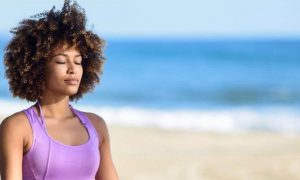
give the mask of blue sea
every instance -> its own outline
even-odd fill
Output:
[[[248,130],[258,129],[263,130],[300,132],[300,115],[298,111],[300,104],[300,40],[283,39],[196,39],[106,39],[104,72],[101,78],[100,83],[94,91],[86,95],[75,104],[99,107],[109,107],[113,109],[127,108],[138,109],[149,112],[156,112],[156,120],[146,120],[141,124],[156,125],[170,127],[182,127],[209,130],[218,130],[218,126],[223,130],[231,131],[231,129]],[[7,101],[14,100],[8,89],[8,84],[5,78],[0,78],[0,99]],[[3,57],[4,45],[8,42],[7,38],[0,40],[1,57]],[[4,77],[4,70],[3,63],[0,63],[0,76]],[[181,115],[182,121],[174,120]],[[138,118],[150,115],[143,113]],[[162,114],[167,114],[169,117],[162,118]],[[229,125],[226,119],[230,119]]]

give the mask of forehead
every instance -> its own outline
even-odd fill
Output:
[[[75,45],[70,45],[66,43],[61,43],[57,45],[52,49],[52,50],[50,54],[51,54],[51,56],[62,53],[71,53],[80,54],[80,52],[79,48]]]

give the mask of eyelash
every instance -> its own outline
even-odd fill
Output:
[[[58,64],[65,64],[65,62],[55,62]],[[76,63],[74,64],[81,65],[81,63],[80,63]]]

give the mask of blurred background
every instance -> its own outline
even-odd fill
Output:
[[[77,0],[78,4],[85,9],[88,20],[87,28],[94,31],[102,38],[106,40],[104,73],[96,89],[73,105],[82,109],[96,112],[105,119],[111,128],[113,154],[121,179],[238,179],[300,179],[300,140],[299,136],[300,130],[300,15],[299,11],[300,1],[294,0],[266,0],[262,1],[254,0],[212,0],[208,1],[196,0],[166,0],[162,1],[128,0],[111,0],[89,1]],[[64,1],[52,0],[35,1],[31,0],[20,1],[1,1],[0,32],[0,53],[2,61],[5,46],[11,37],[9,30],[17,25],[20,20],[50,9],[54,6],[60,10]],[[6,116],[29,105],[26,101],[15,98],[10,94],[7,81],[4,77],[4,66],[0,63],[0,96],[1,116]]]

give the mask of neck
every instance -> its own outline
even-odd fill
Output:
[[[49,99],[51,98],[45,99],[39,99],[38,102],[40,104],[42,113],[43,113],[44,117],[49,117],[57,119],[64,119],[64,118],[72,115],[72,111],[69,106],[69,98],[67,95],[67,97],[60,99]]]

